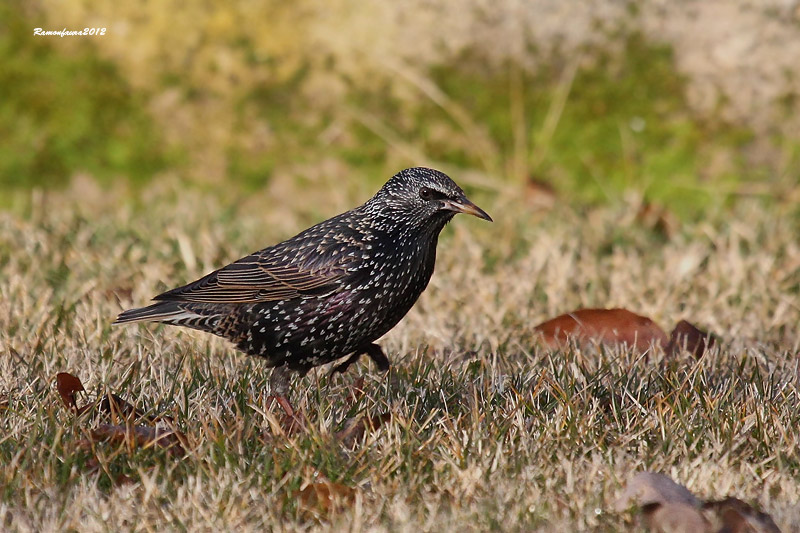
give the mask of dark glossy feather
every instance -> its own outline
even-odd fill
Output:
[[[336,226],[341,216],[330,220],[279,244],[254,253],[211,273],[197,281],[171,290],[156,296],[154,300],[163,300],[205,303],[250,303],[276,301],[333,292],[340,288],[340,282],[348,276],[347,268],[356,258],[360,249],[355,239],[345,241],[325,231],[325,226]]]

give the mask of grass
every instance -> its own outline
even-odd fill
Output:
[[[10,531],[301,530],[313,531],[528,530],[617,531],[634,527],[635,515],[613,511],[613,502],[630,476],[640,470],[662,471],[706,499],[735,495],[768,511],[785,531],[800,527],[796,428],[800,423],[797,388],[800,257],[795,226],[781,214],[742,204],[729,220],[710,220],[663,235],[647,228],[625,210],[599,209],[580,214],[562,208],[545,214],[531,210],[518,195],[496,197],[486,205],[496,224],[458,218],[444,231],[435,278],[414,311],[381,341],[394,365],[385,377],[365,362],[329,381],[323,368],[293,382],[293,402],[307,418],[306,430],[287,437],[280,428],[280,413],[266,403],[268,373],[258,360],[241,356],[219,338],[169,327],[110,327],[120,309],[145,302],[155,293],[298,231],[306,221],[303,195],[286,193],[293,201],[270,204],[264,192],[234,207],[195,191],[179,195],[169,183],[149,192],[143,207],[110,192],[70,190],[38,198],[27,212],[0,212],[0,400],[8,403],[0,412],[0,525]],[[533,326],[549,317],[582,306],[624,306],[648,315],[667,329],[684,317],[719,334],[725,342],[702,359],[643,357],[617,348],[587,347],[551,352],[536,346]],[[60,403],[52,378],[63,370],[81,377],[91,398],[110,390],[151,413],[171,416],[187,440],[187,455],[177,459],[162,448],[82,442],[107,415],[89,414],[77,419]],[[349,446],[333,437],[356,417],[390,412],[391,420]],[[364,199],[363,194],[330,195],[323,217]],[[313,503],[302,490],[323,485],[337,497],[332,505]],[[361,377],[365,394],[354,401],[352,391]]]

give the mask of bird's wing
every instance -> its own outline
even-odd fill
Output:
[[[297,243],[299,247],[291,248],[278,246],[262,250],[228,265],[194,282],[158,295],[154,300],[173,300],[203,303],[250,303],[282,300],[329,293],[341,288],[341,281],[350,273],[348,269],[354,258],[353,253],[348,253],[346,243],[330,241],[310,243]]]

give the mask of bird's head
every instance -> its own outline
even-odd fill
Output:
[[[452,217],[459,213],[470,214],[491,222],[492,218],[484,211],[469,200],[462,189],[450,178],[442,172],[424,167],[416,167],[403,170],[391,178],[387,182],[366,205],[367,208],[409,226],[441,230]]]

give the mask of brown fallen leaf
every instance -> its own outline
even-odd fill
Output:
[[[345,423],[345,428],[335,434],[335,438],[344,446],[349,448],[359,441],[368,429],[375,431],[384,424],[391,420],[392,413],[388,412],[373,417],[367,416],[357,417],[348,419]]]
[[[757,510],[748,504],[736,498],[729,497],[719,501],[708,501],[703,505],[703,509],[711,511],[716,515],[722,525],[721,531],[728,533],[781,533],[770,515]]]
[[[112,393],[107,393],[98,404],[100,410],[105,413],[111,415],[113,421],[120,419],[127,421],[143,420],[151,424],[164,420],[171,421],[171,417],[152,416],[148,415],[144,412],[117,395]]]
[[[684,349],[699,358],[709,349],[715,345],[716,341],[715,336],[701,330],[686,320],[680,320],[671,333],[669,343],[665,349],[667,353],[673,355],[678,353]]]
[[[75,393],[85,391],[85,389],[80,379],[71,374],[65,372],[61,372],[56,375],[56,388],[65,406],[77,412],[78,410]]]
[[[116,394],[110,393],[105,394],[102,398],[78,408],[75,393],[86,391],[80,379],[69,373],[61,372],[56,375],[57,389],[62,400],[67,407],[73,409],[77,415],[81,415],[95,408],[99,408],[101,412],[111,415],[112,421],[123,420],[127,421],[144,420],[152,424],[164,420],[171,421],[170,417],[150,416],[143,411],[137,408]]]
[[[354,502],[356,491],[354,488],[330,480],[320,473],[314,473],[310,481],[305,483],[296,494],[300,506],[306,510],[313,511],[322,511],[326,513],[344,506],[350,506]]]
[[[642,512],[647,528],[651,531],[661,533],[712,533],[711,525],[703,516],[697,508],[686,503],[672,502],[665,503],[652,503],[642,507]]]
[[[615,505],[616,510],[621,512],[633,505],[643,507],[650,504],[679,503],[686,504],[699,509],[702,502],[697,498],[686,488],[665,475],[653,472],[639,472],[631,478],[622,494],[618,499]]]
[[[136,479],[133,478],[124,474],[118,474],[114,479],[114,486],[120,486],[135,483]]]
[[[122,425],[100,424],[97,428],[91,431],[90,435],[93,442],[109,442],[117,444],[124,444],[132,447],[136,446],[145,447],[156,445],[166,449],[172,456],[181,457],[186,454],[182,443],[186,442],[186,438],[182,433],[173,430],[149,426],[128,426]]]
[[[627,309],[580,309],[557,317],[537,325],[535,329],[541,334],[542,341],[552,348],[562,347],[568,344],[571,338],[580,341],[595,340],[605,344],[626,344],[639,352],[644,352],[653,345],[664,347],[669,343],[666,333],[648,317],[638,315],[628,310]]]
[[[651,530],[662,532],[697,532],[702,533],[710,530],[709,525],[700,512],[701,501],[692,494],[688,489],[662,474],[651,472],[639,472],[632,477],[622,494],[615,503],[615,508],[619,513],[633,506],[640,507],[646,523]]]
[[[10,402],[8,397],[7,396],[3,396],[1,397],[0,398],[0,411],[8,410]]]

